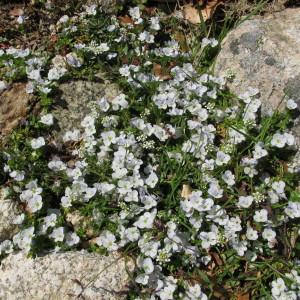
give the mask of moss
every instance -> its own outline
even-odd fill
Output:
[[[230,46],[229,46],[232,53],[236,55],[238,55],[240,53],[239,48],[239,41],[240,40],[236,39],[232,41],[231,40]]]
[[[293,99],[297,101],[300,101],[300,74],[298,74],[298,75],[294,77],[289,79],[284,89],[284,92],[287,96],[288,97]]]
[[[240,44],[241,44],[245,47],[253,51],[255,51],[258,49],[262,35],[263,34],[259,31],[255,31],[253,32],[247,32],[242,34],[240,38]]]

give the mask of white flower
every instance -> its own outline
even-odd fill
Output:
[[[66,196],[63,196],[61,199],[61,203],[62,207],[67,208],[72,206],[71,198]]]
[[[290,110],[293,110],[297,108],[298,106],[296,102],[292,99],[288,99],[286,103],[286,107]]]
[[[222,178],[227,185],[231,186],[235,184],[235,177],[230,170],[226,170],[222,176]]]
[[[40,69],[35,69],[33,70],[28,70],[27,73],[28,78],[38,82],[41,81]]]
[[[73,246],[79,243],[80,239],[78,235],[74,232],[68,232],[66,235],[66,244],[69,246]]]
[[[239,256],[244,256],[244,255],[247,250],[247,241],[239,241],[235,240],[231,242],[232,246]]]
[[[139,201],[138,192],[135,190],[131,190],[133,191],[129,191],[124,199],[125,202],[137,202]]]
[[[199,237],[202,242],[201,244],[202,248],[207,249],[208,249],[212,246],[217,244],[218,240],[217,234],[215,232],[211,231],[212,232],[200,232]]]
[[[156,176],[155,172],[151,172],[149,176],[147,176],[149,177],[145,179],[145,184],[152,188],[154,188],[158,181],[159,180],[157,174]]]
[[[60,79],[67,71],[68,70],[62,67],[54,67],[50,69],[48,73],[48,79],[51,81]]]
[[[13,219],[12,224],[21,225],[23,222],[25,218],[25,214],[23,213],[21,214],[16,216],[14,220]]]
[[[133,23],[138,24],[139,24],[143,22],[143,19],[139,16],[141,16],[140,14],[140,10],[138,6],[134,7],[131,7],[129,10],[129,14],[135,22]]]
[[[3,253],[8,254],[13,252],[13,243],[9,240],[5,240],[2,242],[0,242],[0,256]]]
[[[299,218],[300,216],[300,203],[298,202],[294,202],[290,201],[289,200],[288,205],[284,210],[284,212],[285,212],[287,216],[293,219],[294,218]]]
[[[16,170],[9,173],[10,178],[11,176],[14,180],[19,181],[23,181],[25,177],[25,173],[24,171],[20,171]]]
[[[140,237],[140,233],[137,227],[132,227],[125,229],[125,230],[124,234],[126,239],[132,242],[137,241]]]
[[[245,208],[249,208],[251,205],[253,201],[254,200],[252,196],[240,196],[239,199],[238,206]]]
[[[32,239],[34,236],[34,228],[33,226],[25,229],[24,229],[18,233],[13,237],[13,243],[21,249],[26,251],[27,253],[30,249],[31,243],[32,243]]]
[[[64,239],[64,227],[59,227],[54,229],[53,229],[52,233],[48,236],[51,238],[56,242],[62,242]]]
[[[63,15],[58,21],[57,23],[59,24],[62,23],[66,23],[69,19],[69,17],[67,15]]]
[[[206,295],[201,291],[201,287],[200,284],[193,284],[195,285],[190,285],[186,288],[185,292],[186,294],[183,300],[206,300],[208,299]]]
[[[101,133],[101,136],[103,140],[104,145],[106,146],[110,146],[111,144],[115,144],[116,142],[116,135],[114,131],[106,131]]]
[[[209,39],[210,38],[203,38],[201,44],[201,45],[203,48],[207,46],[216,47],[218,45],[218,41],[217,40],[213,38]]]
[[[110,106],[109,102],[107,101],[108,100],[102,97],[98,102],[97,100],[97,105],[98,105],[101,111],[106,112],[109,110]]]
[[[76,53],[71,52],[66,55],[66,60],[69,65],[73,67],[78,68],[82,66],[82,61],[76,54]]]
[[[135,282],[137,282],[139,284],[143,285],[147,285],[149,280],[149,275],[145,274],[140,274],[135,278]]]
[[[227,153],[226,155],[223,151],[218,151],[216,157],[216,161],[215,161],[218,166],[221,166],[228,163],[230,161],[230,157]]]
[[[5,91],[3,90],[7,89],[7,83],[4,81],[0,81],[0,92]]]
[[[256,174],[257,176],[258,172],[253,165],[249,165],[249,166],[244,167],[244,173],[250,177],[251,178],[253,178]]]
[[[53,124],[54,120],[53,122],[53,116],[50,112],[49,114],[43,115],[40,120],[40,122],[44,124],[49,126]]]
[[[100,235],[100,236],[96,238],[96,241],[97,245],[102,246],[108,250],[109,251],[114,251],[118,249],[118,247],[116,243],[115,244],[116,239],[115,235],[111,232],[108,230],[104,230]]]
[[[153,130],[153,134],[161,141],[163,141],[167,140],[169,136],[168,135],[166,131],[166,130],[161,127],[157,125],[154,125],[152,129]]]
[[[272,138],[271,143],[272,146],[279,148],[283,148],[285,146],[286,142],[286,138],[283,134],[275,133]]]
[[[140,33],[138,39],[143,42],[143,41],[147,43],[154,43],[154,36],[148,32],[146,31],[144,31]]]
[[[262,237],[265,239],[269,241],[273,241],[274,240],[276,236],[276,232],[270,228],[265,228],[262,233]]]
[[[154,220],[156,216],[156,210],[154,210],[150,213],[151,212],[146,212],[138,218],[138,220],[133,224],[139,228],[143,229],[144,228],[152,228]]]
[[[251,227],[249,226],[247,227],[246,236],[248,240],[257,240],[258,238],[258,232]]]
[[[147,274],[151,274],[154,270],[154,265],[152,259],[148,257],[149,258],[144,259],[142,263],[142,267],[145,273]]]
[[[213,197],[219,199],[217,198],[222,198],[223,194],[223,189],[221,189],[218,183],[212,182],[211,182],[209,186],[208,193]]]
[[[152,30],[156,30],[156,31],[160,29],[161,28],[160,25],[159,21],[159,17],[151,17],[150,20],[150,27]]]
[[[20,16],[22,15],[18,16],[17,21],[18,24],[23,24],[25,18],[23,17],[25,16]]]
[[[262,142],[258,142],[260,143],[255,144],[255,147],[253,153],[253,158],[255,159],[259,159],[268,155],[267,149],[266,151],[264,148],[264,144]]]
[[[34,196],[30,198],[27,202],[27,207],[28,211],[30,211],[32,213],[36,212],[41,209],[43,204],[42,199],[43,198],[39,195],[34,195]]]
[[[72,141],[79,141],[80,139],[80,131],[77,129],[76,129],[72,131],[67,131],[63,137],[63,141],[65,142]]]
[[[111,101],[112,107],[113,110],[118,111],[116,110],[127,108],[129,104],[128,103],[125,98],[126,98],[125,94],[120,94],[120,95],[116,97]]]
[[[262,209],[258,211],[255,211],[254,218],[253,216],[254,221],[259,222],[267,222],[268,220],[268,213],[266,209]]]
[[[281,181],[276,181],[272,183],[272,189],[279,195],[280,195],[284,194],[285,184],[285,182]]]
[[[295,138],[292,134],[288,133],[284,133],[283,135],[286,141],[286,144],[289,146],[293,146],[295,143]]]
[[[41,231],[42,233],[46,233],[46,232],[49,227],[54,227],[56,224],[57,219],[57,215],[55,213],[51,213],[51,214],[45,217],[44,216],[44,220],[41,226]]]
[[[241,134],[245,131],[241,130],[237,131],[237,130],[230,128],[228,132],[230,139],[229,141],[234,144],[236,145],[246,140],[246,138],[244,134]]]
[[[85,11],[87,15],[96,15],[97,11],[97,5],[95,4],[89,6],[85,6]]]
[[[56,158],[52,160],[48,163],[48,168],[54,171],[59,171],[66,170],[66,164],[60,160]]]
[[[35,138],[31,140],[31,146],[33,149],[37,149],[40,148],[45,145],[45,139],[42,137],[37,137],[39,138]]]
[[[282,278],[279,278],[273,281],[272,282],[272,289],[271,291],[273,296],[277,297],[278,296],[279,296],[286,291],[286,286]]]

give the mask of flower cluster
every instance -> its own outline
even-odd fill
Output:
[[[29,252],[36,238],[43,236],[57,249],[76,245],[88,238],[87,232],[68,230],[65,214],[79,211],[88,216],[97,231],[90,244],[105,252],[133,248],[137,264],[135,282],[147,299],[208,299],[209,288],[201,284],[201,270],[212,273],[217,254],[228,264],[232,262],[240,267],[236,272],[244,272],[244,268],[252,268],[281,254],[282,245],[286,245],[285,239],[299,233],[300,202],[299,195],[294,190],[296,172],[281,166],[286,154],[295,151],[295,139],[290,131],[279,123],[280,118],[291,118],[291,110],[297,109],[293,100],[287,100],[288,111],[281,115],[277,112],[261,120],[259,92],[251,88],[232,102],[226,91],[224,79],[199,71],[192,63],[192,53],[183,51],[178,41],[171,39],[162,43],[155,42],[162,27],[159,17],[147,17],[137,6],[129,10],[130,21],[128,26],[115,18],[102,30],[111,38],[89,41],[85,44],[76,40],[77,31],[69,18],[59,21],[63,34],[70,33],[75,39],[72,51],[65,56],[54,56],[46,79],[41,79],[42,61],[37,59],[30,59],[26,72],[30,81],[40,86],[48,86],[48,82],[58,81],[70,68],[81,68],[100,58],[110,64],[115,63],[117,79],[125,89],[112,99],[95,99],[92,113],[84,117],[79,128],[66,132],[63,139],[65,148],[71,147],[67,154],[73,158],[59,157],[59,150],[44,162],[45,174],[31,174],[30,166],[17,169],[11,168],[13,155],[8,155],[5,170],[13,180],[12,191],[23,205],[28,216],[23,222],[24,228],[10,241],[1,242],[0,253],[11,253],[13,246]],[[299,263],[295,260],[293,271],[285,275],[292,283],[287,284],[282,278],[275,278],[268,288],[273,299],[297,299],[299,295]],[[86,8],[76,26],[88,26],[98,15],[95,6]],[[29,148],[42,150],[49,141],[47,137],[39,136],[30,140]],[[159,59],[167,66],[168,76],[164,78],[152,72]],[[48,126],[54,125],[53,116],[45,113],[38,122]],[[204,38],[201,47],[207,49],[217,46],[217,40]],[[121,43],[126,43],[128,59],[120,64],[117,58],[122,56]],[[188,186],[188,193],[180,192],[183,186]],[[52,186],[41,186],[43,182],[51,182]],[[40,222],[32,223],[32,216],[36,218]],[[91,55],[89,60],[83,59],[86,55]],[[280,150],[286,151],[282,156]]]

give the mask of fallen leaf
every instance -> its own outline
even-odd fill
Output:
[[[154,16],[156,14],[157,10],[157,8],[155,7],[144,7],[143,11],[147,14],[151,16]]]
[[[250,300],[250,296],[249,293],[245,293],[241,294],[237,294],[237,300]]]
[[[134,24],[134,21],[127,15],[123,16],[118,17],[118,18],[120,22],[120,24],[125,25],[130,25]]]
[[[88,239],[88,243],[91,245],[93,245],[97,244],[97,238],[93,238],[89,240]]]
[[[201,22],[201,20],[199,12],[196,8],[190,5],[184,5],[183,8],[183,15],[184,19],[191,23],[192,24],[200,24]]]
[[[211,18],[217,7],[223,3],[223,1],[221,0],[210,0],[203,9],[199,10],[195,7],[191,5],[184,5],[183,8],[183,18],[192,24],[200,24],[202,19],[203,19],[204,22]]]
[[[175,40],[179,43],[180,47],[183,52],[188,52],[190,50],[188,45],[186,37],[183,32],[179,31],[176,31],[173,36]]]
[[[155,76],[159,77],[162,80],[167,80],[172,78],[172,76],[167,72],[169,71],[165,69],[159,64],[155,63],[153,64],[153,68],[152,70]]]
[[[181,197],[185,199],[188,199],[190,195],[192,192],[192,187],[191,189],[190,185],[187,184],[183,184],[181,193]]]
[[[24,13],[23,9],[17,8],[12,9],[9,13],[10,15],[11,16],[15,16],[13,17],[22,16]]]
[[[56,43],[58,40],[58,36],[56,34],[52,34],[50,37],[50,41],[54,43]]]
[[[222,259],[218,253],[216,252],[211,251],[209,254],[210,254],[217,265],[220,266],[224,264]]]

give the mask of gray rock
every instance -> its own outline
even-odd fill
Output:
[[[93,101],[99,100],[101,97],[105,97],[109,100],[112,99],[119,94],[119,91],[117,85],[107,82],[103,83],[89,81],[80,80],[76,81],[70,81],[59,85],[59,92],[56,98],[55,108],[52,112],[57,121],[57,125],[58,125],[56,137],[60,139],[66,131],[81,127],[80,124],[84,117],[91,112]]]
[[[228,86],[232,92],[239,94],[244,93],[250,87],[259,89],[262,103],[262,109],[263,115],[276,108],[283,109],[284,105],[284,100],[291,98],[295,100],[300,108],[300,8],[295,9],[288,9],[266,17],[258,17],[244,22],[235,29],[230,32],[222,43],[222,48],[216,60],[214,71],[216,75],[228,77]],[[296,138],[298,145],[300,145],[300,124],[299,119],[292,130]],[[294,159],[294,164],[300,172],[300,149]]]
[[[13,223],[18,213],[16,202],[9,199],[5,199],[3,189],[0,189],[0,242],[7,239],[11,239],[17,232],[18,230],[18,226],[14,224]]]
[[[27,257],[21,252],[15,254],[11,254],[2,261],[0,268],[0,298],[4,300],[30,300],[34,299],[39,300],[45,299],[49,300],[65,299],[108,300],[125,299],[130,283],[130,276],[127,274],[126,267],[131,273],[135,267],[131,260],[127,261],[118,254],[114,253],[107,256],[80,251],[80,252],[53,253],[33,259]]]
[[[260,89],[261,99],[264,105],[264,110],[273,109],[279,106],[283,107],[282,99],[292,98],[300,103],[300,8],[295,9],[290,9],[265,17],[258,17],[244,22],[235,29],[230,32],[222,44],[222,48],[217,58],[215,66],[215,74],[225,76],[231,75],[233,77],[228,86],[237,94],[245,92],[249,86]]]

